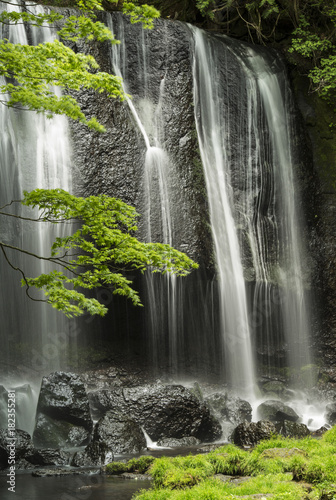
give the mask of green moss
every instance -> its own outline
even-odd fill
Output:
[[[106,465],[106,474],[111,475],[118,475],[123,473],[128,472],[128,468],[126,463],[122,462],[112,462]]]
[[[131,459],[126,462],[112,462],[106,465],[106,474],[114,475],[118,475],[127,472],[132,473],[145,474],[148,470],[155,459],[153,456],[148,455],[143,455],[142,457],[136,458]]]
[[[137,472],[141,474],[142,474],[146,473],[155,459],[153,456],[147,455],[149,456],[145,455],[138,458],[136,458],[132,459],[127,462],[129,472]]]
[[[222,447],[208,454],[173,458],[164,457],[154,460],[150,470],[154,480],[154,489],[139,492],[134,498],[140,500],[215,500],[238,499],[245,495],[271,494],[273,499],[280,500],[291,499],[289,500],[304,499],[317,500],[321,498],[332,499],[336,491],[336,425],[319,440],[308,437],[301,440],[278,437],[262,442],[249,452],[232,445]],[[229,480],[224,482],[220,479],[223,474],[233,476],[245,476],[243,481]]]

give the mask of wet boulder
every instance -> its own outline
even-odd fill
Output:
[[[93,442],[105,444],[109,450],[115,454],[132,453],[138,453],[145,449],[146,449],[146,440],[143,432],[139,424],[131,418],[125,418],[125,416],[121,414],[109,411],[97,423],[94,430],[93,438]]]
[[[236,425],[244,421],[250,422],[252,418],[252,408],[249,402],[242,399],[238,397],[228,395],[227,393],[215,393],[205,398],[206,403],[208,404],[212,411],[215,416],[220,419],[224,419]]]
[[[69,454],[61,450],[49,449],[35,449],[31,452],[26,454],[25,458],[29,463],[33,465],[46,466],[54,465],[55,466],[61,466],[68,465],[69,461]]]
[[[329,403],[326,407],[326,411],[324,416],[326,420],[327,423],[333,426],[334,425],[336,425],[336,403]]]
[[[178,439],[176,438],[165,438],[158,441],[156,445],[169,448],[178,447],[191,447],[199,445],[201,442],[200,440],[192,436],[188,437],[186,437]]]
[[[299,416],[292,408],[278,400],[268,400],[259,405],[257,409],[258,418],[264,420],[268,420],[274,422],[279,422],[285,420],[296,422],[299,418]]]
[[[276,423],[276,426],[278,433],[286,437],[295,438],[302,438],[311,435],[311,433],[307,426],[305,424],[301,423],[294,422],[289,420],[285,420],[279,423]]]
[[[83,467],[98,466],[102,466],[111,461],[113,461],[114,456],[112,451],[108,449],[107,445],[96,441],[97,442],[92,442],[83,450],[76,452],[73,457],[70,465],[74,467]]]
[[[232,439],[233,443],[239,446],[246,447],[254,446],[262,440],[269,439],[274,435],[278,433],[275,426],[272,422],[268,421],[260,421],[256,423],[254,422],[249,423],[245,422],[240,423],[234,430],[232,435]]]
[[[150,384],[139,387],[119,389],[112,391],[104,390],[89,394],[91,404],[96,416],[104,416],[109,410],[122,415],[124,419],[131,418],[141,425],[153,441],[168,437],[181,438],[188,436],[193,436],[203,441],[213,441],[221,436],[221,427],[217,419],[211,413],[207,405],[203,403],[188,389],[180,385],[173,385]]]
[[[33,434],[34,444],[38,447],[59,448],[85,445],[89,442],[93,426],[91,417],[88,397],[82,380],[77,374],[61,372],[55,372],[43,378],[37,408],[35,429]]]
[[[16,429],[13,436],[7,429],[0,429],[0,469],[4,469],[11,465],[9,462],[12,457],[15,461],[25,457],[29,453],[33,451],[33,445],[31,437],[27,432],[19,429]]]

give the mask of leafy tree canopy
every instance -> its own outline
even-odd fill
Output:
[[[304,71],[310,78],[313,90],[317,91],[320,96],[335,106],[336,102],[336,5],[334,0],[196,0],[197,6],[202,15],[230,35],[235,35],[235,25],[245,25],[249,39],[254,43],[264,44],[275,43],[282,43],[287,52],[289,60],[300,67],[300,72]],[[236,31],[241,37],[241,29]]]
[[[105,195],[91,196],[86,198],[76,197],[60,189],[47,190],[37,189],[33,191],[24,193],[23,205],[39,209],[39,215],[36,219],[30,218],[25,219],[62,225],[72,230],[70,235],[57,237],[52,245],[50,256],[37,255],[0,241],[0,247],[8,263],[22,274],[22,284],[26,289],[28,296],[30,287],[41,289],[47,297],[46,301],[69,317],[81,315],[86,312],[92,315],[97,314],[102,316],[106,314],[107,308],[95,299],[86,297],[81,289],[90,290],[99,287],[111,288],[115,294],[127,297],[136,305],[141,305],[139,295],[132,287],[132,282],[126,277],[128,272],[136,270],[143,272],[149,268],[152,272],[173,273],[182,277],[198,266],[184,254],[174,249],[167,244],[140,242],[134,235],[137,229],[136,221],[138,216],[134,208],[117,199]],[[25,276],[24,271],[15,267],[8,257],[8,250],[14,250],[49,262],[58,269],[34,278]],[[7,211],[12,203],[0,210],[0,216],[19,217]]]
[[[62,42],[75,42],[81,39],[88,41],[96,39],[101,42],[119,43],[107,27],[96,19],[95,11],[103,9],[103,0],[73,0],[72,5],[77,8],[77,14],[66,18],[60,13],[54,10],[47,11],[35,9],[35,4],[28,4],[22,13],[9,1],[0,1],[0,6],[9,5],[9,9],[0,13],[0,25],[14,25],[26,22],[34,26],[53,25],[61,23],[62,27],[58,31],[59,39],[34,46],[17,44],[5,38],[0,40],[0,75],[7,78],[0,83],[0,91],[3,96],[2,103],[11,107],[19,105],[38,112],[44,112],[49,116],[56,114],[64,114],[73,119],[82,122],[92,129],[102,132],[104,128],[96,118],[87,119],[76,100],[67,95],[57,97],[50,86],[56,86],[62,89],[78,90],[82,88],[90,88],[102,93],[106,93],[109,97],[123,99],[124,95],[120,78],[100,71],[99,66],[92,56],[75,52]],[[138,5],[134,2],[111,0],[107,0],[108,4],[120,7],[123,12],[130,16],[131,22],[142,22],[145,28],[150,28],[155,18],[159,16],[159,12],[153,7],[146,5]]]

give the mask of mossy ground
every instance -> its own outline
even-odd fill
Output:
[[[320,439],[309,437],[300,440],[278,437],[262,442],[251,451],[245,451],[233,445],[228,445],[206,454],[159,458],[145,457],[147,461],[141,464],[142,473],[146,471],[153,477],[153,487],[148,490],[141,490],[133,498],[137,500],[218,500],[248,498],[258,494],[260,499],[264,495],[276,500],[298,500],[302,499],[317,500],[336,500],[336,425]],[[139,470],[139,458],[122,465],[129,470]],[[234,476],[239,479],[228,478],[224,476]],[[108,467],[112,470],[113,464]]]

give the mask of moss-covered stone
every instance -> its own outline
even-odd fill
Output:
[[[129,470],[127,464],[123,462],[112,462],[108,464],[107,464],[105,468],[105,470],[106,474],[111,475],[119,475],[128,471]]]

